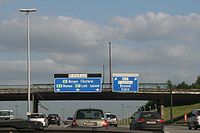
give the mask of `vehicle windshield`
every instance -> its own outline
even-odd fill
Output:
[[[44,115],[42,114],[32,114],[31,113],[30,118],[44,118]]]
[[[8,116],[13,115],[13,112],[9,111],[0,111],[0,116]]]
[[[142,118],[147,118],[160,119],[161,117],[159,113],[155,112],[143,112],[141,115]]]
[[[114,115],[106,115],[107,118],[111,118],[112,119],[117,117]]]
[[[100,110],[79,110],[77,113],[77,119],[100,119],[104,118],[103,112]]]

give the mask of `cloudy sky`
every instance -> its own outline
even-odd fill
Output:
[[[17,84],[26,84],[27,71],[26,67],[27,59],[27,16],[23,13],[18,12],[20,8],[36,8],[37,12],[30,15],[31,54],[31,82],[36,84],[39,83],[54,83],[53,75],[56,73],[102,73],[102,66],[104,65],[106,69],[106,77],[108,77],[108,43],[112,42],[112,68],[113,72],[132,72],[140,74],[140,82],[165,82],[169,79],[175,84],[185,81],[189,84],[195,82],[197,76],[200,75],[200,13],[200,1],[194,0],[169,0],[165,1],[157,0],[0,0],[0,85]],[[64,102],[55,102],[57,103],[42,102],[47,108],[55,106],[51,111],[60,113],[62,116],[62,109],[66,107],[75,109],[79,107],[92,105],[102,107],[107,111],[111,111],[117,114],[121,114],[121,105],[124,104],[125,113],[129,111],[134,107],[144,104],[144,101],[116,102],[98,102],[98,105],[94,101],[77,104],[81,102]],[[0,105],[2,109],[14,109],[18,106],[18,112],[25,114],[26,107],[24,106],[24,102],[16,103],[5,103]],[[67,110],[70,116],[75,110]]]
[[[95,0],[38,0],[0,0],[0,84],[26,84],[27,43],[26,39],[27,21],[27,16],[23,13],[18,12],[20,8],[36,8],[37,12],[30,15],[31,56],[31,83],[52,83],[54,73],[87,73],[102,72],[102,66],[105,65],[106,77],[108,76],[108,43],[112,42],[112,68],[113,72],[134,72],[140,74],[140,82],[165,82],[169,79],[174,83],[179,83],[183,81],[190,83],[195,82],[197,76],[200,75],[200,51],[200,8],[198,7],[200,1],[192,0],[170,0],[166,1],[154,0]]]

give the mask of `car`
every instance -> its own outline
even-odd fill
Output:
[[[0,120],[9,120],[14,119],[14,115],[13,110],[0,110]]]
[[[189,115],[188,122],[188,128],[190,131],[193,127],[196,131],[199,127],[200,129],[200,109],[194,109],[191,113],[191,115]]]
[[[41,113],[32,113],[31,115],[30,113],[29,120],[30,121],[34,121],[41,122],[42,123],[44,127],[48,127],[49,125],[48,120],[45,114]]]
[[[111,113],[105,113],[107,121],[109,125],[109,126],[113,126],[117,127],[118,123],[118,119],[117,119],[116,115],[115,115]]]
[[[158,130],[164,132],[164,121],[161,117],[160,113],[156,111],[139,111],[135,113],[134,116],[131,117],[130,128],[130,130]]]
[[[107,120],[106,120],[104,115],[103,110],[99,109],[90,108],[88,109],[79,109],[76,111],[71,124],[71,127],[87,127],[98,128],[98,127],[100,128],[105,127],[103,128],[108,128],[108,124]]]
[[[47,118],[48,118],[49,125],[50,124],[57,124],[59,127],[61,123],[61,120],[58,114],[49,114]]]
[[[28,121],[24,119],[11,119],[9,120],[0,120],[0,128],[8,128],[5,130],[9,130],[9,128],[13,128],[14,130],[21,131],[30,131],[39,130],[43,130],[44,128],[42,123],[41,122],[33,121]],[[10,132],[12,132],[11,130]]]
[[[73,117],[69,117],[64,121],[64,125],[70,126],[73,120]]]

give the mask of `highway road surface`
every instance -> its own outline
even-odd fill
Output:
[[[43,131],[33,131],[33,133],[89,133],[93,132],[98,133],[162,133],[158,131],[138,131],[140,130],[134,131],[130,131],[128,127],[111,127],[107,129],[93,129],[73,128],[66,128],[66,126],[62,126],[62,124],[60,127],[53,125],[51,125]],[[165,129],[164,133],[199,133],[200,131],[200,129],[196,130],[187,130],[189,129],[185,126],[166,126]],[[6,129],[0,128],[0,133],[18,133],[18,132],[12,129]],[[22,131],[24,132],[22,133],[26,133],[26,131]],[[28,133],[32,133],[28,131],[27,131]]]

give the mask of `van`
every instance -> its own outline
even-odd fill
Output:
[[[13,110],[0,110],[0,120],[9,120],[14,119],[14,115]]]

